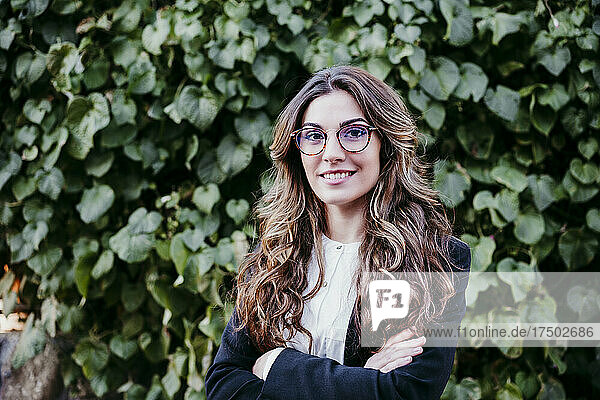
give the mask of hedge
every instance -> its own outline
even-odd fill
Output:
[[[31,312],[12,364],[17,369],[59,335],[74,344],[63,363],[64,384],[74,389],[85,382],[98,397],[136,399],[205,399],[203,381],[233,306],[230,291],[240,261],[257,234],[250,208],[268,184],[270,129],[277,114],[311,73],[329,65],[347,63],[362,66],[397,89],[420,119],[427,157],[435,163],[435,181],[462,237],[471,247],[473,271],[594,271],[600,232],[599,192],[600,66],[598,55],[600,30],[599,1],[366,0],[360,1],[258,0],[254,1],[160,0],[1,0],[0,5],[0,104],[2,133],[0,140],[0,258],[7,267],[0,284],[5,315],[17,308]],[[599,349],[513,348],[461,348],[444,399],[561,399],[599,393]],[[479,298],[494,295],[492,288],[478,293]]]

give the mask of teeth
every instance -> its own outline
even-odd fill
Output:
[[[323,174],[324,178],[329,179],[341,179],[351,175],[351,173],[349,172],[345,172],[343,173],[337,173]]]

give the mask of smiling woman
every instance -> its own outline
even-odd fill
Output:
[[[445,319],[459,323],[465,312],[465,279],[457,287],[448,279],[436,288],[426,276],[411,287],[411,304],[417,304],[403,320],[404,330],[392,332],[385,328],[386,343],[375,352],[359,344],[361,328],[369,326],[369,317],[361,320],[360,304],[367,301],[365,289],[358,284],[364,276],[373,272],[427,272],[468,271],[470,264],[470,250],[466,244],[452,236],[452,229],[436,191],[432,189],[425,163],[415,154],[418,142],[415,122],[398,94],[389,86],[362,69],[351,66],[337,66],[316,72],[278,116],[274,129],[274,141],[270,148],[275,182],[256,207],[261,239],[254,251],[246,256],[240,267],[235,311],[223,334],[220,347],[205,379],[208,399],[251,398],[287,399],[439,399],[449,377],[455,353],[455,347],[424,347],[423,327],[446,310]]]

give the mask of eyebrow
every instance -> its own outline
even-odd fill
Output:
[[[341,122],[340,122],[339,126],[340,128],[346,125],[350,124],[354,122],[362,121],[368,124],[368,123],[365,119],[361,117],[357,117],[357,118],[348,119],[348,120]],[[313,126],[324,130],[324,129],[320,124],[312,122],[306,122],[301,126]]]

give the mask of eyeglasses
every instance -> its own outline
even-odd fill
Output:
[[[371,137],[371,132],[379,128],[358,124],[351,124],[342,127],[336,131],[336,136],[341,147],[346,151],[352,153],[357,153],[363,151],[369,144]],[[295,140],[296,145],[303,154],[310,156],[318,155],[325,149],[327,140],[327,131],[317,127],[310,126],[306,126],[295,131],[290,134]]]

